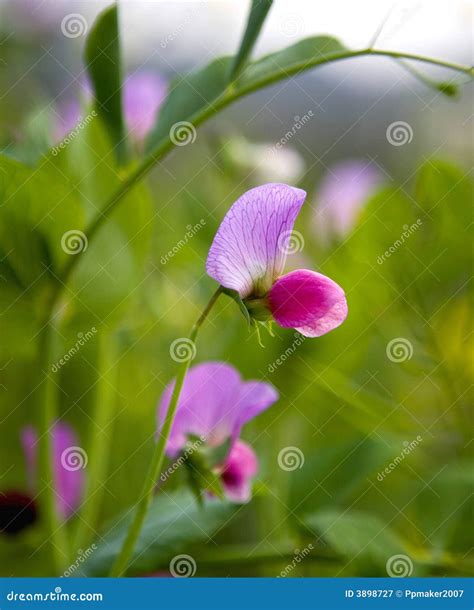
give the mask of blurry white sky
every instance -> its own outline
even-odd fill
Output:
[[[423,53],[458,61],[470,61],[472,47],[473,3],[465,0],[330,0],[325,2],[314,0],[275,0],[256,50],[256,55],[288,45],[306,36],[325,33],[338,37],[347,45],[353,47],[366,46],[379,25],[392,8],[391,14],[377,44],[381,48],[388,48]],[[250,0],[120,0],[126,56],[133,64],[148,56],[150,48],[158,48],[159,55],[178,67],[203,61],[208,56],[234,53],[244,28]],[[90,26],[96,13],[111,2],[107,0],[0,0],[0,5],[9,3],[18,7],[25,6],[36,23],[59,20],[68,13],[77,12],[85,16]],[[174,38],[163,48],[158,45],[170,35]]]

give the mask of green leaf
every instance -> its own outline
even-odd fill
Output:
[[[132,298],[138,296],[138,290],[146,273],[145,260],[148,255],[154,214],[150,193],[146,183],[142,182],[127,194],[122,204],[100,228],[95,239],[90,239],[86,250],[77,255],[81,257],[70,281],[68,295],[69,306],[67,314],[73,318],[81,317],[82,330],[91,325],[100,326],[103,320],[112,326],[119,319]],[[80,199],[89,221],[101,213],[105,202],[121,183],[121,170],[117,166],[110,138],[104,125],[95,119],[83,129],[59,155],[50,159],[55,164],[58,172],[67,176],[72,187]]]
[[[84,61],[95,92],[95,103],[97,112],[107,126],[116,149],[118,158],[123,161],[125,154],[124,127],[122,112],[121,90],[122,84],[121,54],[118,21],[118,6],[114,4],[101,12],[87,37],[84,54]]]
[[[346,568],[354,571],[354,566],[362,564],[370,567],[372,572],[366,576],[386,575],[386,562],[393,556],[407,553],[405,543],[390,529],[389,524],[384,522],[377,516],[367,512],[329,509],[304,516],[302,521],[310,531],[325,541],[334,550],[348,561]]]
[[[295,512],[302,513],[310,509],[321,508],[328,505],[332,506],[349,501],[355,494],[359,494],[362,488],[370,486],[368,479],[375,480],[377,471],[389,462],[395,453],[387,443],[374,438],[367,437],[325,447],[321,447],[305,456],[304,466],[292,473],[290,492],[290,505]]]
[[[346,50],[336,39],[324,36],[307,39],[285,49],[268,55],[248,65],[238,79],[229,86],[229,73],[232,63],[232,58],[226,57],[217,58],[201,70],[176,79],[171,83],[170,92],[160,111],[157,123],[148,140],[147,147],[148,151],[153,150],[160,141],[170,138],[170,134],[176,139],[179,134],[180,123],[185,122],[189,124],[183,126],[183,135],[190,141],[194,141],[198,113],[200,122],[220,109],[242,96],[267,84],[281,80],[325,61],[332,56]]]
[[[158,121],[147,142],[147,149],[151,151],[160,140],[173,136],[179,138],[179,128],[183,129],[183,135],[187,134],[191,142],[195,137],[193,121],[194,116],[208,106],[212,115],[213,106],[217,99],[226,89],[231,58],[227,57],[221,57],[213,61],[200,71],[192,73],[183,77],[179,76],[171,82],[170,93],[160,109]],[[191,125],[178,125],[184,121]]]
[[[326,61],[332,56],[347,50],[337,39],[327,36],[318,36],[303,40],[287,48],[267,55],[249,65],[236,83],[237,89],[253,89],[256,85],[260,86],[283,79]]]
[[[154,500],[146,518],[145,523],[137,543],[131,565],[131,573],[142,575],[161,568],[167,569],[172,558],[180,553],[192,554],[192,545],[205,542],[227,523],[230,518],[239,507],[228,502],[207,498],[203,499],[204,505],[201,509],[190,492],[178,492],[173,494],[160,494]],[[119,520],[116,526],[111,528],[109,533],[97,543],[98,547],[82,567],[82,573],[86,576],[105,576],[122,546],[130,521],[131,514],[128,518]]]
[[[252,3],[245,32],[238,52],[234,59],[231,69],[230,78],[231,81],[235,79],[241,71],[248,59],[256,41],[267,15],[272,5],[272,0],[252,0]]]
[[[47,269],[58,270],[64,262],[67,256],[61,242],[63,234],[69,230],[80,230],[84,225],[84,215],[79,199],[69,183],[52,165],[43,161],[40,167],[30,168],[6,157],[1,156],[0,161],[0,234],[2,249],[19,283],[26,288],[37,282],[42,283],[48,279]]]

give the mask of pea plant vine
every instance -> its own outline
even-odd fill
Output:
[[[387,58],[437,66],[469,78],[473,75],[473,68],[415,54],[369,47],[355,50],[346,48],[336,39],[328,36],[318,36],[305,39],[287,48],[253,60],[253,49],[272,4],[271,0],[253,0],[241,44],[234,57],[218,57],[202,69],[172,83],[156,124],[147,142],[143,156],[131,165],[129,161],[121,108],[121,78],[120,35],[118,23],[118,7],[114,4],[99,15],[87,38],[84,55],[86,67],[94,89],[95,107],[114,145],[118,163],[125,173],[120,183],[103,204],[99,213],[90,220],[84,231],[88,244],[92,243],[126,197],[177,145],[171,134],[176,123],[186,122],[196,129],[241,98],[283,80],[295,77],[309,70],[333,63],[368,56]],[[50,553],[55,572],[59,574],[64,568],[64,558],[59,550],[71,548],[67,532],[58,515],[54,495],[51,428],[58,417],[58,389],[41,363],[42,376],[38,383],[41,394],[39,408],[41,414],[39,466],[43,485],[40,495],[40,502],[44,510]],[[121,550],[111,569],[111,575],[120,576],[126,573],[165,459],[165,453],[189,366],[187,361],[180,366],[160,432],[140,496],[133,504],[135,512]],[[234,299],[253,325],[267,322],[270,317],[285,327],[308,328],[309,321],[299,324],[291,316],[293,312],[283,311],[278,301],[278,291],[291,290],[279,284],[278,277],[271,277],[268,285],[254,284],[251,290],[225,281],[213,263],[208,268],[208,273],[218,281],[219,286],[189,335],[191,341],[195,340],[199,329],[219,296],[225,293]],[[53,362],[52,330],[60,316],[58,312],[70,282],[82,260],[89,254],[85,251],[67,259],[50,288],[44,303],[44,312],[39,339],[39,358],[50,366]],[[310,282],[316,282],[318,291],[323,284],[333,307],[337,307],[337,323],[345,318],[345,301],[329,278],[312,278]],[[269,199],[278,203],[291,201],[288,209],[298,208],[300,195],[291,189],[287,192],[273,191]],[[424,82],[447,96],[455,96],[459,83],[452,80],[439,82],[422,78]],[[301,282],[309,278],[292,276],[291,292],[298,291]],[[260,200],[261,193],[253,193],[252,201]],[[78,546],[84,542],[79,534]],[[329,325],[322,333],[331,329]]]

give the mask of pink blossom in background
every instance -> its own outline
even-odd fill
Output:
[[[243,381],[235,368],[225,362],[207,362],[192,367],[186,377],[165,452],[174,459],[184,449],[190,437],[204,438],[203,443],[209,447],[218,447],[230,440],[230,448],[228,454],[218,469],[226,496],[232,501],[245,502],[250,499],[251,491],[250,484],[258,469],[258,460],[251,447],[239,439],[242,427],[249,421],[268,408],[278,400],[278,393],[271,384],[257,381]],[[162,427],[174,387],[173,381],[164,391],[158,410],[158,428]]]
[[[78,449],[78,440],[74,430],[67,424],[58,421],[51,430],[53,451],[53,476],[58,513],[65,519],[69,518],[76,510],[82,501],[84,488],[84,470],[72,460],[72,451]],[[25,453],[31,489],[37,492],[38,462],[38,436],[33,427],[29,426],[23,429],[21,437],[23,448]]]
[[[167,93],[167,83],[161,75],[150,71],[143,71],[133,73],[125,79],[122,90],[123,94],[122,101],[124,118],[126,129],[134,141],[139,142],[143,141],[155,122],[157,113]],[[73,130],[84,116],[84,110],[80,101],[81,96],[86,103],[90,103],[92,96],[92,90],[90,84],[86,81],[80,81],[81,95],[77,97],[70,97],[60,100],[55,110],[56,117],[54,129],[54,136],[55,142],[60,142]]]
[[[381,172],[375,165],[365,160],[349,160],[338,163],[331,167],[322,179],[316,195],[316,213],[315,218],[316,230],[325,242],[328,235],[335,235],[340,238],[348,234],[357,222],[357,218],[367,200],[373,195],[383,182]]]
[[[135,140],[142,141],[147,135],[155,123],[157,113],[166,96],[168,87],[166,80],[160,75],[156,73],[148,71],[140,71],[132,74],[126,78],[123,88],[123,105],[125,121],[127,129]]]
[[[347,315],[347,305],[343,289],[331,279],[315,271],[303,269],[292,271],[283,276],[287,255],[291,250],[294,223],[307,196],[303,190],[283,184],[271,183],[250,190],[242,195],[232,206],[222,221],[209,251],[206,266],[208,274],[223,286],[238,292],[251,315],[260,320],[273,318],[281,327],[294,328],[307,337],[317,337],[331,331],[342,323]]]

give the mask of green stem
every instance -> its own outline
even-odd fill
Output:
[[[134,517],[121,550],[110,572],[110,576],[115,577],[123,576],[127,569],[131,559],[147,513],[152,500],[154,491],[163,465],[165,450],[172,426],[184,380],[192,358],[188,358],[180,364],[173,391],[157,444],[154,449],[153,455],[136,510]],[[208,304],[197,321],[193,326],[188,339],[193,343],[196,338],[199,330],[222,291],[220,286],[211,298]]]
[[[116,375],[114,342],[107,333],[101,332],[98,338],[99,342],[98,355],[98,378],[96,384],[96,389],[94,415],[91,422],[91,441],[89,447],[89,460],[88,479],[84,502],[81,507],[81,517],[76,531],[72,553],[78,553],[80,549],[84,549],[89,546],[96,533],[95,529],[97,524],[104,488],[103,483],[108,464],[108,459],[112,438],[109,426],[112,420],[115,406],[114,388],[113,381]]]
[[[38,390],[39,394],[38,409],[40,413],[39,432],[39,457],[38,461],[39,471],[39,484],[41,488],[39,492],[39,501],[45,520],[47,535],[47,543],[50,549],[51,561],[55,575],[60,575],[68,557],[68,541],[66,532],[57,512],[53,463],[53,446],[52,437],[53,427],[57,419],[57,412],[56,395],[51,369],[53,362],[53,349],[52,324],[50,319],[43,326],[40,334],[38,355],[39,359],[40,380]]]

